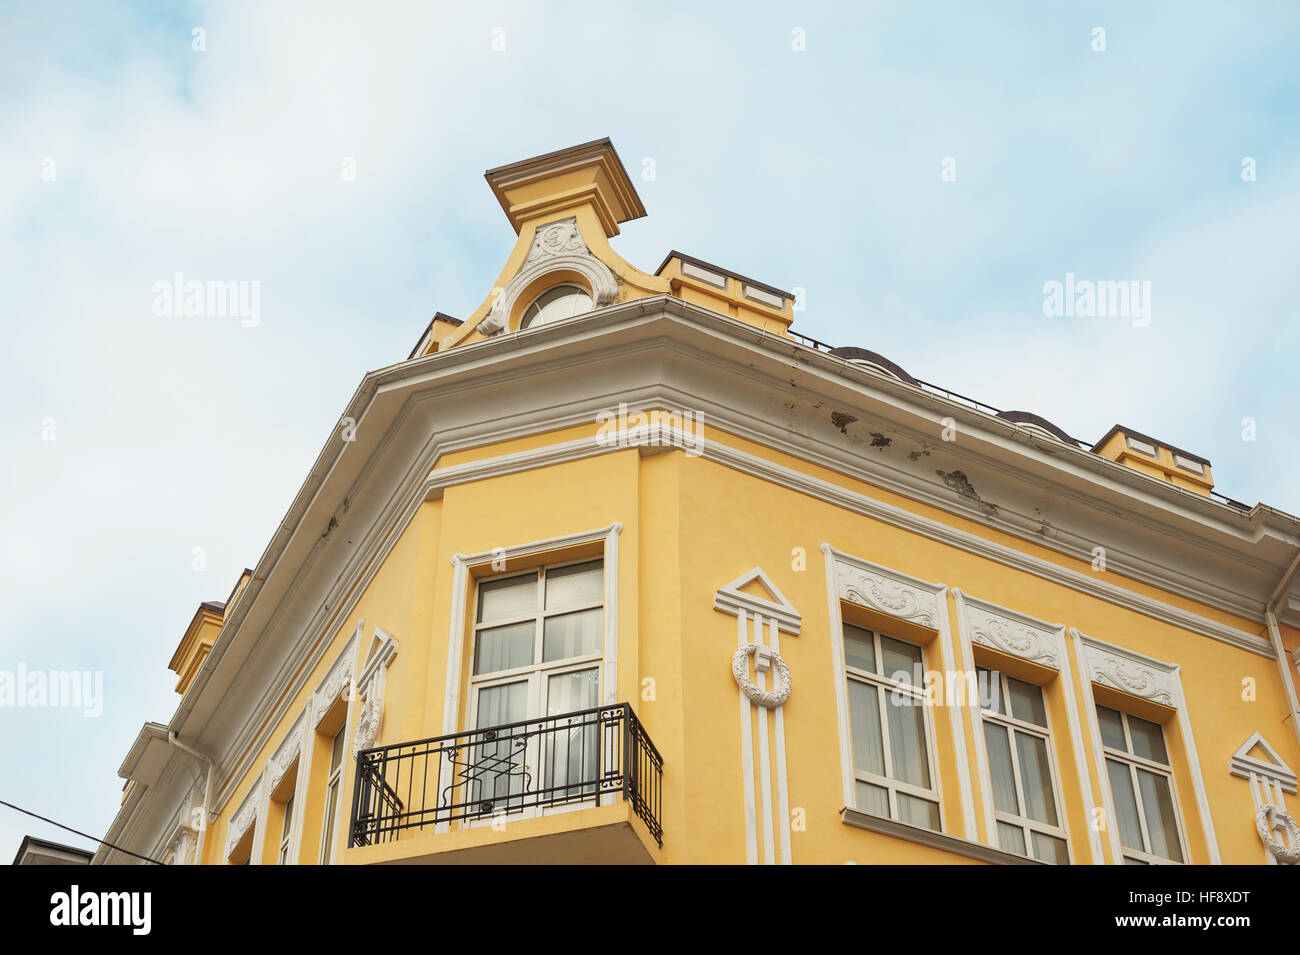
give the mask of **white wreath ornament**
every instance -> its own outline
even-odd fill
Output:
[[[1280,863],[1293,865],[1300,861],[1300,827],[1286,809],[1267,803],[1262,803],[1256,813],[1256,826],[1261,839],[1268,850]],[[1274,835],[1274,830],[1280,826],[1286,830],[1291,849],[1284,845]]]
[[[779,654],[769,650],[775,670],[776,683],[772,690],[768,691],[761,690],[748,676],[748,658],[761,648],[760,644],[750,643],[736,650],[732,658],[732,673],[743,694],[757,705],[767,708],[776,708],[783,704],[789,697],[791,690],[791,676],[789,668]]]

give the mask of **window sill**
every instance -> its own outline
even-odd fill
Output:
[[[1046,865],[1036,860],[946,834],[884,818],[850,808],[845,808],[840,812],[843,824],[899,838],[981,861],[1003,865]]]

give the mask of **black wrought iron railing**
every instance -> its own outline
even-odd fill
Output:
[[[412,830],[427,831],[459,821],[486,821],[541,812],[551,807],[601,803],[622,796],[661,846],[662,758],[629,705],[625,703],[365,750],[358,753],[350,829],[352,847],[395,841]]]

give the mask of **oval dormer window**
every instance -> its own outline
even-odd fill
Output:
[[[525,310],[521,323],[521,329],[548,324],[573,317],[591,310],[593,306],[593,300],[588,292],[574,285],[560,285],[548,290],[541,295]]]

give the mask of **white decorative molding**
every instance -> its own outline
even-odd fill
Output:
[[[780,631],[796,636],[802,628],[802,619],[799,613],[760,567],[755,567],[717,590],[714,597],[714,609],[736,616],[742,610],[751,614],[776,620]],[[756,582],[769,594],[767,599],[745,592],[743,588]]]
[[[826,567],[828,609],[832,632],[830,641],[839,739],[843,800],[846,808],[856,807],[856,794],[842,633],[841,601],[864,607],[936,632],[944,670],[955,671],[958,667],[947,607],[948,586],[927,581],[837,550],[824,541],[821,545]],[[960,707],[948,707],[955,747],[964,834],[973,841],[977,832],[973,802],[973,789]],[[942,784],[936,772],[934,783],[939,796],[942,823]]]
[[[1064,625],[1054,626],[1038,622],[1017,613],[968,598],[966,604],[971,642],[1059,671],[1064,657],[1062,637]]]
[[[306,732],[306,715],[304,711],[295,721],[285,738],[270,759],[268,765],[268,778],[269,788],[273,790],[278,787],[289,767],[300,757]]]
[[[1085,661],[1088,679],[1092,682],[1104,686],[1175,709],[1178,697],[1173,674],[1176,668],[1172,665],[1159,663],[1141,655],[1118,647],[1103,645],[1085,638]]]
[[[1269,863],[1293,865],[1300,861],[1300,829],[1285,806],[1285,793],[1297,793],[1297,775],[1259,732],[1254,732],[1227,761],[1231,775],[1249,780],[1256,828],[1265,849]],[[1279,830],[1285,834],[1285,841],[1278,839],[1275,834]],[[1251,755],[1257,747],[1262,756]]]
[[[228,860],[237,845],[251,827],[260,822],[264,776],[259,775],[237,811],[232,815],[228,830],[223,860]],[[250,860],[252,864],[256,864],[258,860],[254,857]]]
[[[1229,759],[1229,768],[1232,775],[1248,779],[1253,777],[1277,783],[1287,793],[1297,793],[1297,778],[1296,774],[1259,732],[1254,732]],[[1265,758],[1249,755],[1258,746]]]
[[[357,719],[353,740],[353,753],[375,746],[378,742],[382,727],[387,669],[397,654],[398,646],[397,640],[381,629],[376,628],[367,657],[361,668],[361,674],[358,680],[358,695],[365,700]]]
[[[731,656],[731,672],[740,689],[739,700],[743,805],[747,864],[758,864],[760,822],[762,834],[762,862],[769,865],[777,863],[777,843],[779,834],[781,864],[792,864],[791,828],[783,708],[791,693],[791,674],[780,653],[779,636],[782,631],[797,637],[803,618],[766,573],[757,566],[719,588],[714,595],[714,610],[736,617],[737,648]],[[757,582],[768,597],[746,593],[743,588]],[[759,793],[755,793],[755,754],[757,754]],[[767,675],[771,671],[776,683],[768,690]],[[754,661],[754,677],[749,675],[751,657]]]
[[[839,598],[936,631],[939,617],[939,594],[945,588],[930,585],[909,576],[875,565],[869,566],[863,561],[843,559],[836,563],[836,588]]]
[[[352,637],[349,639],[313,695],[312,706],[314,717],[314,724],[318,728],[334,704],[348,687],[353,686],[353,676],[355,665],[356,648],[363,631],[364,621],[358,621]]]
[[[1300,827],[1285,808],[1268,802],[1263,802],[1257,807],[1255,820],[1257,831],[1269,854],[1278,864],[1293,865],[1300,861]],[[1279,840],[1274,834],[1276,830],[1282,830],[1285,834],[1286,841]]]
[[[489,337],[505,331],[521,294],[539,278],[549,272],[566,270],[576,272],[588,282],[595,308],[613,303],[617,296],[618,281],[609,267],[591,253],[582,237],[575,217],[570,217],[539,227],[522,266],[495,299],[488,315],[477,325],[477,330]]]
[[[792,687],[791,676],[788,666],[780,655],[760,644],[749,643],[737,649],[732,658],[732,674],[743,694],[757,705],[769,709],[779,707],[788,700]],[[749,676],[749,661],[751,657],[755,659],[755,668],[760,672],[774,671],[775,683],[772,691],[761,689]]]

